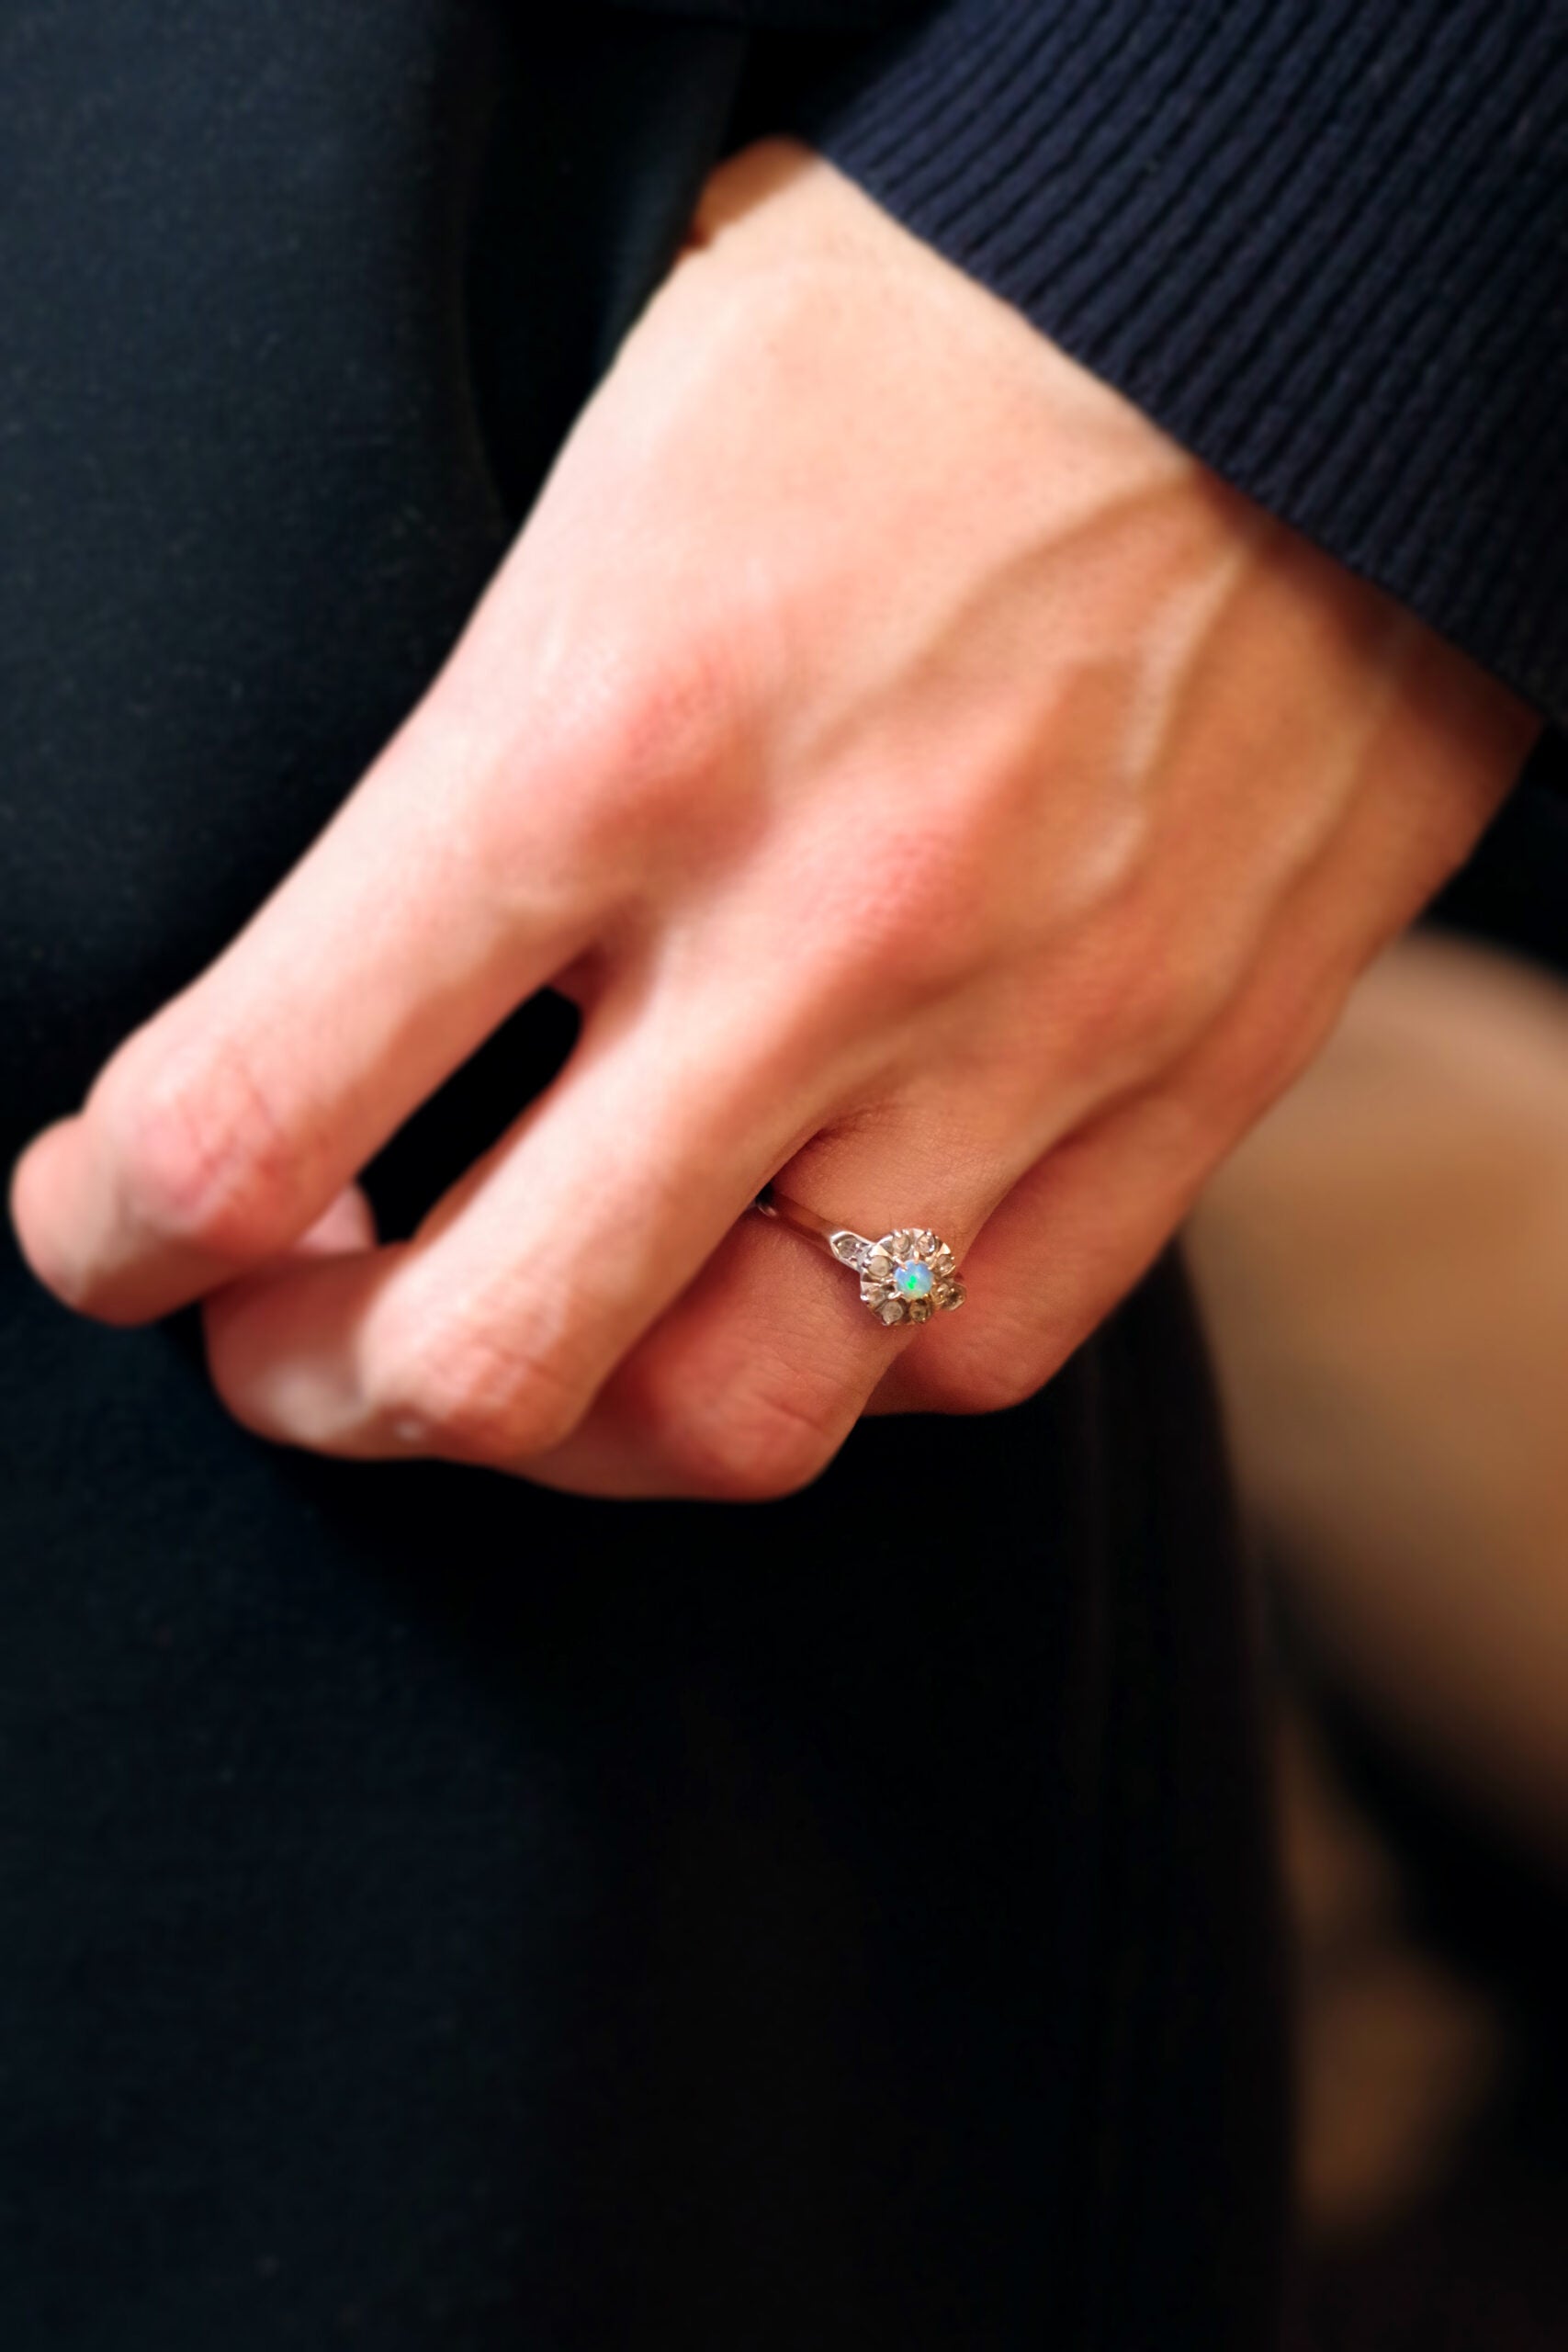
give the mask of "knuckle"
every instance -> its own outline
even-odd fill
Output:
[[[1158,927],[1135,923],[1114,928],[1101,944],[1074,958],[1061,995],[1070,1011],[1073,1059],[1087,1073],[1110,1085],[1140,1080],[1180,1058],[1213,1014],[1213,979],[1191,959],[1171,953]]]
[[[1110,1017],[1130,1069],[1139,1073],[1163,1069],[1181,1055],[1201,1021],[1196,990],[1171,964],[1161,958],[1151,958],[1124,982],[1116,1009]]]
[[[802,1390],[790,1390],[780,1380],[764,1386],[734,1386],[705,1414],[693,1414],[687,1396],[660,1415],[666,1448],[685,1487],[705,1498],[739,1503],[778,1500],[808,1486],[827,1468],[847,1433]]]
[[[309,1215],[305,1155],[242,1054],[201,1052],[175,1057],[139,1084],[132,1065],[107,1083],[103,1109],[125,1208],[137,1225],[161,1241],[243,1261],[265,1255],[292,1240]]]
[[[570,802],[577,831],[604,846],[642,855],[650,844],[683,839],[692,831],[694,813],[706,807],[703,787],[723,778],[739,728],[739,702],[732,676],[734,655],[716,640],[690,632],[676,647],[660,649],[654,659],[640,648],[622,660],[607,657],[561,715],[555,750],[573,786]]]
[[[978,973],[997,960],[995,946],[986,939],[982,897],[961,889],[949,867],[945,876],[910,876],[899,866],[885,874],[879,856],[873,874],[843,865],[818,875],[809,904],[802,909],[793,943],[792,997],[805,1035],[842,1035],[845,1005],[852,1002],[863,1027],[932,1012],[959,1000]]]
[[[1043,1354],[1036,1340],[1034,1345],[946,1346],[919,1368],[922,1402],[930,1409],[954,1416],[971,1417],[1014,1410],[1034,1396],[1057,1367],[1055,1360]]]
[[[671,777],[677,780],[709,770],[727,739],[729,699],[723,662],[718,649],[694,638],[683,643],[678,654],[666,653],[655,666],[642,667],[614,705],[610,749],[616,767],[633,782],[656,787]]]
[[[1207,1166],[1224,1155],[1303,1074],[1332,1028],[1340,1007],[1337,999],[1314,1006],[1256,1001],[1243,1007],[1243,1017],[1216,1040],[1185,1094],[1193,1158]]]
[[[946,995],[963,983],[987,958],[987,943],[985,912],[992,899],[982,875],[976,873],[964,842],[944,829],[938,833],[915,835],[878,845],[873,889],[863,894],[854,922],[841,933],[857,983],[888,989],[900,997],[922,1000]]]
[[[407,1447],[449,1459],[492,1467],[511,1467],[547,1452],[570,1436],[583,1409],[552,1366],[468,1326],[444,1322],[378,1329],[366,1381],[372,1417]]]

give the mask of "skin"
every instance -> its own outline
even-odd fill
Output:
[[[716,175],[683,256],[625,346],[446,668],[313,848],[226,953],[111,1057],[81,1112],[35,1140],[15,1172],[13,1215],[35,1272],[73,1308],[125,1324],[203,1298],[213,1380],[233,1413],[265,1437],[346,1456],[442,1455],[595,1494],[768,1498],[810,1480],[866,1408],[963,1412],[1005,1407],[1040,1387],[1160,1250],[1213,1168],[1314,1052],[1358,973],[1460,861],[1517,771],[1536,722],[1463,658],[1239,496],[818,159],[770,142]],[[583,1007],[582,1037],[565,1071],[407,1243],[377,1249],[355,1171],[513,1007],[551,983]],[[772,1177],[790,1194],[864,1232],[931,1223],[963,1258],[970,1305],[917,1331],[888,1332],[860,1306],[852,1280],[796,1236],[743,1213]]]

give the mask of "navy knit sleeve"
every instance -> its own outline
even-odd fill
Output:
[[[864,46],[835,86],[812,97],[800,129],[898,218],[997,290],[1229,480],[1419,613],[1558,722],[1568,720],[1568,0],[962,0]]]

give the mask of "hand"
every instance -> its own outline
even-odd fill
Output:
[[[1044,1382],[1161,1249],[1213,1168],[1325,1037],[1355,975],[1461,859],[1519,765],[1534,722],[1461,656],[1211,476],[1007,308],[899,228],[826,164],[772,143],[718,174],[685,254],[574,433],[545,495],[440,679],[305,859],[221,958],[111,1058],[81,1114],[38,1138],[17,1170],[14,1215],[32,1266],[71,1305],[131,1322],[204,1295],[213,1378],[234,1413],[265,1436],[344,1455],[439,1454],[601,1493],[770,1497],[814,1476],[866,1407],[967,1411],[1018,1400]],[[582,1005],[583,1030],[569,1067],[406,1244],[377,1249],[354,1172],[516,1004],[552,981]],[[851,1277],[791,1233],[742,1214],[775,1173],[785,1192],[865,1232],[929,1222],[959,1247],[970,1286],[964,1313],[895,1335],[865,1314]]]

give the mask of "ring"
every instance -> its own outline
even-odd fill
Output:
[[[784,1223],[824,1245],[833,1259],[859,1272],[861,1299],[884,1326],[925,1322],[937,1311],[953,1312],[964,1305],[966,1294],[951,1248],[927,1228],[899,1228],[874,1241],[837,1225],[770,1189],[753,1204],[758,1213]]]

